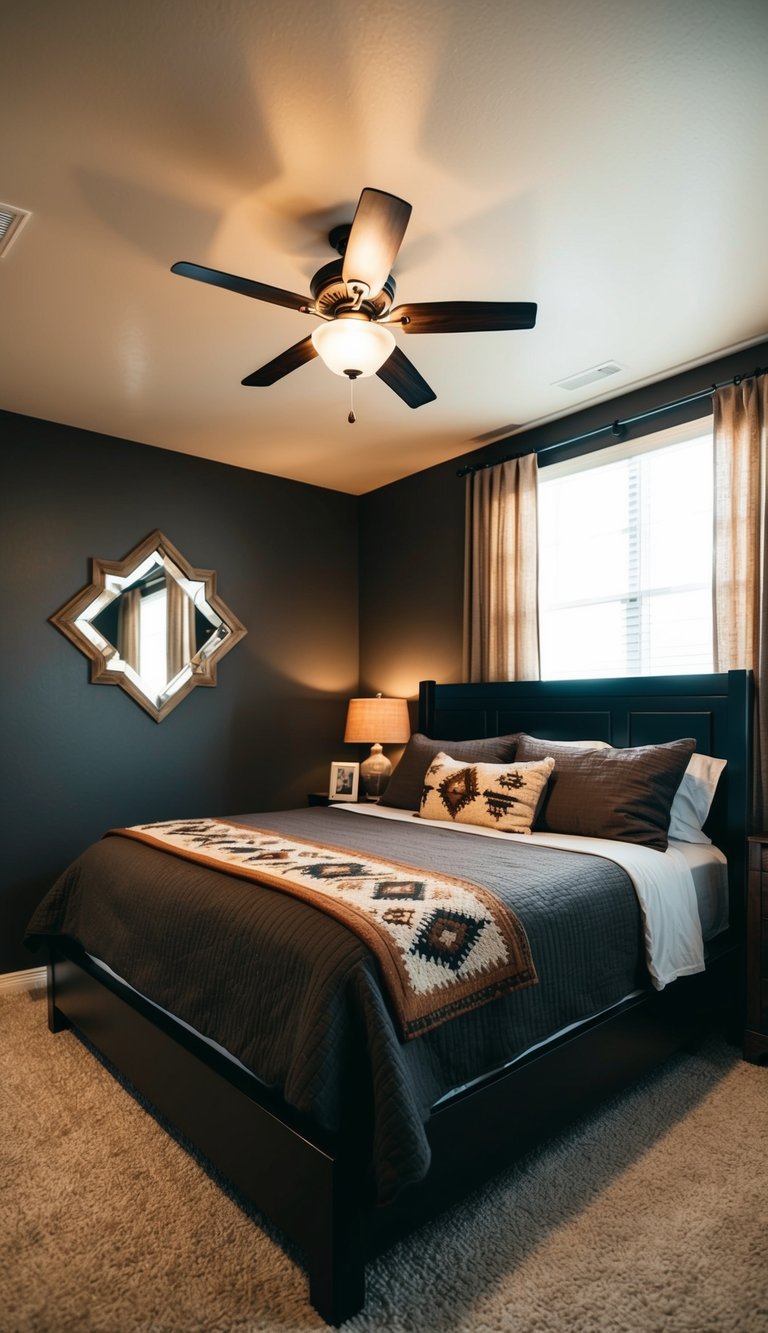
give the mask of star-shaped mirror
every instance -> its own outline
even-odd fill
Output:
[[[119,685],[159,723],[197,685],[215,686],[217,663],[248,631],[215,593],[216,573],[193,568],[163,534],[157,529],[120,561],[92,560],[92,580],[49,620],[91,660],[91,682]]]

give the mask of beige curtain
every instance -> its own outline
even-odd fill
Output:
[[[167,655],[167,677],[170,682],[191,660],[195,651],[195,635],[194,604],[184,588],[179,585],[174,578],[166,576],[167,605],[167,637],[166,641]]]
[[[715,503],[714,572],[715,669],[721,671],[746,668],[754,672],[756,695],[754,742],[755,758],[753,814],[757,831],[766,828],[768,792],[768,682],[764,681],[768,658],[768,568],[766,564],[766,461],[768,450],[768,376],[762,374],[714,392]]]
[[[134,587],[124,590],[120,595],[118,615],[118,652],[123,661],[135,670],[139,671],[140,615],[140,590]]]
[[[537,482],[538,472],[535,453],[472,473],[467,477],[466,508],[464,623],[464,679],[472,681],[539,679]]]

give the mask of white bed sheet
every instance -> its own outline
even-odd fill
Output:
[[[727,859],[720,849],[710,844],[695,844],[670,840],[670,846],[684,856],[693,879],[703,936],[705,943],[727,929],[729,925],[729,900]]]
[[[704,940],[727,927],[727,874],[725,857],[718,849],[708,845],[673,843],[664,852],[630,843],[564,834],[539,833],[513,834],[481,826],[462,824],[457,831],[474,835],[526,842],[605,857],[619,864],[632,879],[643,919],[646,960],[653,985],[659,991],[676,978],[704,971]],[[371,816],[407,822],[417,817],[411,812],[369,803],[343,803],[332,804],[331,809],[347,814]],[[419,818],[421,823],[442,829],[452,828],[447,822]],[[725,902],[723,906],[723,882],[725,886]]]

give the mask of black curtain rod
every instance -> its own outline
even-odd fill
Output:
[[[716,383],[705,389],[674,401],[663,404],[632,417],[610,423],[586,433],[555,443],[509,455],[489,462],[466,465],[457,471],[457,477],[463,477],[481,470],[494,467],[530,452],[540,455],[584,442],[610,432],[614,434],[619,441],[623,440],[629,427],[655,416],[689,404],[710,396],[719,389],[731,384],[737,385],[745,380],[757,377],[767,372],[768,367],[758,367],[753,371],[737,375],[732,378]]]

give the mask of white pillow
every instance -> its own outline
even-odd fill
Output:
[[[693,752],[672,804],[668,838],[691,843],[711,844],[711,840],[703,831],[702,827],[708,815],[720,776],[726,765],[726,760]]]
[[[600,749],[611,749],[615,748],[609,743],[601,740],[577,740],[567,741],[557,740],[552,743],[561,746],[566,746],[574,748],[589,750]],[[537,740],[542,738],[533,738]]]
[[[474,824],[514,833],[529,834],[554,764],[551,756],[538,761],[518,762],[512,760],[505,764],[469,763],[465,760],[456,760],[440,751],[434,758],[425,775],[423,793],[419,812],[421,817],[461,824]]]

